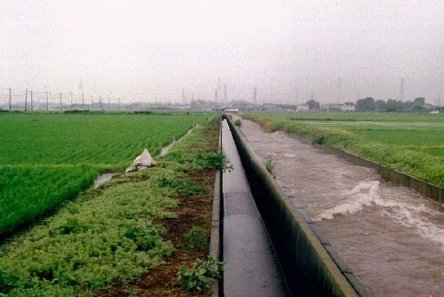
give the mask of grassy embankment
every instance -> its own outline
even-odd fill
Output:
[[[2,113],[0,117],[0,237],[6,233],[10,234],[17,228],[44,214],[66,199],[75,197],[80,191],[89,187],[96,176],[105,171],[122,171],[146,146],[153,156],[157,155],[162,147],[182,135],[195,124],[204,120],[206,116],[186,115],[134,115],[120,114],[114,115],[106,114],[84,115],[50,114],[10,114]]]
[[[442,140],[444,136],[444,117],[440,115],[405,113],[347,113],[319,112],[317,113],[264,113],[248,114],[244,116],[254,120],[270,131],[280,130],[291,133],[312,138],[314,142],[327,144],[356,154],[440,186],[444,187],[444,144]]]
[[[142,171],[120,175],[95,190],[91,189],[69,202],[54,215],[45,219],[42,223],[15,237],[0,247],[0,296],[75,296],[133,296],[138,293],[149,292],[150,296],[192,296],[176,283],[176,274],[182,265],[189,265],[198,258],[206,258],[208,246],[190,246],[184,235],[195,227],[205,230],[206,244],[210,228],[212,186],[214,181],[214,168],[223,166],[223,157],[217,153],[217,120],[202,125],[182,141],[166,156],[160,159],[158,166]],[[205,296],[203,290],[198,296]],[[141,277],[140,281],[133,282]]]

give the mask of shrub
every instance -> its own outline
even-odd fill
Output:
[[[195,250],[196,251],[201,250],[207,247],[208,243],[208,237],[205,231],[202,227],[197,226],[193,226],[191,230],[186,234],[185,233],[185,237],[188,241],[188,246],[191,250]]]
[[[326,142],[326,137],[323,135],[319,135],[321,136],[317,136],[313,139],[313,143],[316,144],[325,144]]]
[[[135,225],[129,227],[124,234],[125,237],[130,239],[137,245],[137,249],[140,250],[147,251],[153,248],[157,245],[161,243],[162,239],[159,229],[153,225],[144,223]]]
[[[209,288],[212,282],[216,279],[221,278],[223,270],[223,263],[218,261],[213,257],[209,256],[207,262],[200,259],[193,263],[191,268],[187,267],[182,267],[178,273],[178,282],[182,287],[188,291],[199,291],[203,288]]]

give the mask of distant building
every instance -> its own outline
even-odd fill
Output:
[[[309,105],[307,104],[299,104],[298,106],[297,104],[297,108],[296,111],[301,112],[309,111],[310,109]]]
[[[237,108],[224,108],[224,110],[223,108],[224,112],[229,113],[233,113],[237,114],[239,111],[239,109]]]
[[[347,103],[336,104],[338,103],[330,104],[325,104],[321,106],[322,111],[323,110],[330,111],[354,111],[356,110],[356,106],[355,103],[351,102],[345,102]]]

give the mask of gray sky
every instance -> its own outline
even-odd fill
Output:
[[[22,90],[27,87],[40,91],[78,92],[81,77],[86,94],[119,97],[129,100],[180,100],[183,86],[189,96],[212,98],[219,79],[227,83],[229,99],[251,99],[253,86],[257,86],[259,101],[270,101],[273,88],[273,101],[300,103],[307,101],[313,91],[316,100],[336,103],[338,79],[341,78],[341,101],[356,100],[358,95],[384,99],[399,98],[401,77],[405,79],[404,99],[411,99],[423,95],[431,104],[442,94],[444,104],[444,4],[442,0],[363,0],[359,1],[343,0],[226,0],[222,1],[184,0],[145,1],[139,0],[1,0],[0,6],[0,100],[4,100],[7,88]]]

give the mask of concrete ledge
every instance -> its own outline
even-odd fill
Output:
[[[311,225],[297,209],[293,208],[289,200],[266,169],[257,156],[247,144],[244,138],[228,118],[227,119],[229,124],[250,183],[254,198],[270,235],[290,290],[294,296],[366,296],[365,292],[349,270],[345,268],[341,268],[339,258],[336,262],[313,230]]]
[[[217,170],[215,176],[214,191],[213,193],[212,210],[211,231],[209,249],[209,255],[220,261],[222,260],[222,234],[221,230],[222,224],[221,220],[222,216],[221,196],[222,188],[222,179],[221,170]],[[222,280],[216,280],[212,285],[210,289],[211,293],[211,297],[216,297],[223,296],[222,289]],[[221,127],[219,124],[219,134],[218,151],[221,152]]]

